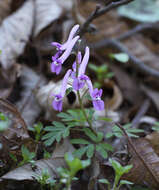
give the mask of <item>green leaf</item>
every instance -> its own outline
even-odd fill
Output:
[[[124,168],[124,173],[128,173],[131,169],[133,166],[134,165],[128,165],[122,168]]]
[[[143,22],[150,22],[150,23],[159,21],[159,6],[158,1],[154,0],[136,0],[128,4],[129,5],[121,6],[118,10],[118,11],[120,15],[136,21]]]
[[[104,148],[99,144],[100,145],[96,145],[96,150],[101,154],[103,158],[107,158],[108,156],[108,155]]]
[[[120,183],[121,185],[125,184],[132,185],[133,183],[129,181],[125,180],[121,180]]]
[[[99,183],[110,184],[108,180],[106,179],[99,179],[98,181]]]
[[[8,129],[10,122],[7,116],[0,112],[0,132],[2,132],[6,130],[7,129]]]
[[[84,139],[72,139],[71,142],[73,144],[84,144],[82,145],[88,144],[86,145],[90,144],[90,142]]]
[[[96,72],[98,71],[98,67],[95,65],[90,63],[89,65],[88,63],[88,67],[92,70]]]
[[[112,138],[110,137],[114,136],[112,132],[108,132],[105,136],[107,138]]]
[[[1,49],[0,51],[0,55],[2,53]]]
[[[94,150],[95,148],[93,144],[89,144],[91,145],[88,145],[87,152],[86,154],[88,158],[92,158],[93,154],[94,154]]]
[[[100,143],[100,146],[102,146],[102,148],[108,151],[113,151],[113,149],[112,145],[111,145],[107,143]]]
[[[101,142],[104,136],[105,135],[101,132],[97,132],[97,136],[96,141],[97,143]]]
[[[92,129],[86,128],[83,129],[83,130],[86,135],[93,141],[96,142],[97,141],[97,137],[96,136],[91,130]]]
[[[44,128],[44,132],[45,131],[49,132],[43,136],[42,139],[43,140],[45,140],[45,142],[44,142],[46,146],[50,146],[55,140],[58,142],[60,142],[62,138],[67,138],[65,137],[69,136],[70,131],[70,127],[66,127],[63,123],[54,121],[53,124],[55,126],[47,126]]]
[[[98,120],[102,120],[108,122],[112,122],[113,121],[112,118],[102,117],[98,117]]]
[[[114,59],[115,59],[120,62],[124,63],[128,62],[129,58],[129,56],[127,54],[123,53],[118,53],[114,54],[110,54],[109,56]]]
[[[112,159],[109,159],[109,161],[111,164],[116,173],[119,173],[122,169],[123,168],[120,163]]]
[[[82,147],[74,151],[73,154],[74,156],[80,158],[81,160],[82,157],[86,152],[88,148],[88,146],[84,146],[86,147]]]

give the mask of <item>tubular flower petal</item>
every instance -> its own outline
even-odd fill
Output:
[[[85,56],[84,54],[83,61],[81,55],[81,54],[82,53],[78,54],[78,59],[80,63],[79,71],[78,76],[77,78],[76,76],[73,72],[72,77],[74,79],[73,84],[73,88],[74,90],[78,90],[84,87],[86,81],[89,80],[89,77],[86,75],[85,74],[86,67],[88,63],[89,57],[89,49],[87,46],[85,50]],[[75,69],[75,65],[73,69],[74,71]],[[82,61],[81,63],[81,59]]]
[[[56,47],[58,51],[59,50],[64,50],[68,48],[66,47],[68,47],[70,42],[71,42],[74,37],[76,33],[79,28],[79,25],[75,25],[71,30],[69,36],[67,40],[64,44],[61,44],[57,42],[52,42],[51,45]]]
[[[93,88],[91,80],[88,80],[87,83],[89,90],[90,95],[92,99],[93,105],[93,107],[97,110],[103,110],[104,108],[104,102],[105,101],[101,100],[102,92],[103,92],[101,88],[99,91],[97,88],[93,90]]]
[[[68,47],[60,57],[58,56],[60,55],[62,51],[61,50],[55,54],[56,55],[52,57],[53,62],[51,64],[51,71],[57,74],[55,75],[57,75],[61,72],[62,68],[62,65],[64,62],[69,56],[73,48],[73,47],[79,38],[79,36],[76,36],[70,43]]]
[[[72,71],[70,68],[65,75],[63,79],[62,85],[61,88],[60,93],[56,95],[52,95],[55,97],[52,103],[53,108],[58,111],[62,111],[63,98],[65,95],[66,90],[67,86],[68,79]]]

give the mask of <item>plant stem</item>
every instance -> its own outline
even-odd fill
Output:
[[[89,125],[89,126],[93,132],[97,135],[96,131],[94,130],[91,122],[88,117],[84,108],[80,94],[79,90],[78,89],[77,94],[78,98],[81,109],[85,118],[86,118],[87,122]]]

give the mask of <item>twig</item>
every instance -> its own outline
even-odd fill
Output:
[[[93,45],[90,45],[91,47],[95,49],[102,48],[103,46],[105,47],[109,47],[107,46],[115,48],[121,52],[122,52],[126,53],[129,57],[130,62],[132,63],[134,67],[142,73],[148,74],[148,75],[157,78],[155,79],[159,79],[159,71],[156,70],[146,65],[140,60],[135,56],[130,53],[127,47],[122,44],[122,43],[115,39],[107,39],[109,40],[105,40],[104,44],[97,43]]]
[[[153,23],[146,23],[137,25],[137,26],[121,35],[118,37],[114,39],[119,40],[123,40],[137,33],[142,32],[146,30],[151,29],[159,30],[159,24],[158,26],[159,23],[157,22]]]
[[[79,33],[80,36],[84,36],[82,35],[87,32],[87,29],[90,23],[97,18],[104,14],[112,9],[117,7],[121,5],[127,4],[135,0],[122,0],[118,1],[114,1],[116,2],[112,1],[111,3],[109,0],[104,8],[102,8],[98,5],[97,5],[95,10],[87,19],[83,25],[82,25],[80,30]]]
[[[123,131],[123,132],[128,141],[129,144],[135,153],[137,157],[138,157],[145,167],[153,177],[157,184],[159,183],[157,178],[150,167],[149,166],[138,152],[131,139],[128,135],[124,128],[118,123],[115,124]]]
[[[132,122],[132,128],[137,128],[137,127],[142,116],[144,116],[148,109],[150,105],[150,100],[148,99],[146,99],[137,113],[135,117],[132,121],[131,124]]]

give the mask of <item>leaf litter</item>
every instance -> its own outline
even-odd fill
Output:
[[[0,111],[7,116],[10,122],[8,128],[0,134],[1,154],[0,159],[2,163],[2,170],[0,171],[1,179],[0,185],[5,189],[10,190],[9,186],[7,187],[6,182],[9,184],[11,180],[18,181],[35,181],[35,174],[41,175],[44,168],[47,169],[52,179],[59,179],[60,177],[57,171],[58,167],[67,167],[65,161],[64,156],[67,151],[73,153],[76,149],[84,147],[84,145],[72,145],[70,140],[76,138],[83,138],[89,141],[89,137],[82,133],[82,126],[79,126],[79,130],[71,129],[70,135],[65,139],[60,139],[59,143],[55,142],[49,147],[45,146],[41,138],[37,145],[33,133],[29,131],[28,127],[32,127],[36,122],[41,121],[44,126],[49,126],[51,122],[56,121],[62,122],[52,107],[53,96],[51,95],[58,93],[60,89],[64,72],[57,77],[48,71],[50,69],[51,57],[54,51],[50,44],[51,41],[63,42],[67,37],[73,24],[78,22],[81,26],[86,21],[88,16],[94,11],[97,4],[96,1],[78,1],[50,0],[42,1],[43,0],[14,1],[8,0],[0,2],[0,62],[1,66],[0,71]],[[129,53],[146,65],[157,71],[159,70],[158,61],[158,56],[156,48],[158,43],[157,31],[153,29],[143,32],[122,36],[140,24],[143,20],[147,22],[158,19],[157,12],[146,14],[148,13],[142,10],[133,8],[139,6],[135,0],[136,6],[128,5],[129,9],[123,7],[119,8],[120,16],[115,9],[101,16],[92,22],[91,25],[93,32],[87,33],[83,36],[84,42],[92,47],[91,54],[91,63],[97,66],[106,65],[114,75],[110,78],[105,75],[101,84],[104,90],[103,97],[106,107],[105,111],[101,112],[96,111],[92,117],[99,118],[106,118],[94,121],[95,129],[98,134],[97,137],[102,138],[104,142],[109,143],[114,147],[114,152],[107,155],[113,157],[123,165],[133,164],[133,167],[129,173],[123,175],[122,179],[130,181],[152,189],[157,189],[159,185],[159,176],[158,155],[159,151],[158,142],[158,132],[152,130],[157,130],[157,123],[154,129],[152,125],[158,122],[158,96],[159,84],[157,79],[137,69],[129,59],[129,55],[118,48],[107,46],[107,40],[117,40],[128,49]],[[98,184],[98,179],[107,176],[113,184],[113,177],[112,166],[108,163],[108,159],[103,159],[99,153],[93,154],[90,149],[89,155],[94,155],[91,166],[78,174],[82,184],[78,186],[78,182],[73,182],[72,189],[95,189],[103,189],[103,186]],[[119,135],[120,131],[114,127],[115,123],[121,122],[125,131],[125,120],[128,124],[137,118],[138,123],[128,129],[130,133],[134,130],[139,130],[144,129],[144,132],[137,131],[138,138],[131,141],[130,137]],[[68,94],[63,101],[64,112],[70,109],[79,108],[78,94],[70,88]],[[30,152],[35,152],[34,167],[31,162],[19,167],[18,164],[22,159],[21,151],[22,145],[26,146]],[[84,106],[88,108],[92,106],[89,101],[88,90],[89,89],[85,88],[79,91],[83,99]],[[150,99],[150,105],[140,114],[138,110],[146,99]],[[73,61],[75,49],[64,65],[64,70],[68,69]],[[95,71],[87,70],[93,77],[94,84],[98,79],[98,73]],[[110,58],[111,54],[116,55],[126,55],[126,62],[121,62],[122,57]],[[107,139],[106,134],[112,133],[114,129],[116,136]],[[151,5],[157,7],[159,2],[155,0]],[[105,6],[106,2],[100,0],[100,6]],[[148,11],[147,0],[142,0],[146,3],[144,8]],[[44,158],[44,152],[51,156],[48,158]],[[16,183],[13,182],[12,189],[16,189]],[[76,121],[72,120],[67,123],[67,125],[71,124]],[[121,187],[123,189],[129,190],[129,186]],[[83,53],[83,43],[80,47]],[[46,130],[41,129],[46,136]],[[139,13],[136,18],[135,10]],[[69,88],[73,81],[69,81]],[[136,24],[131,20],[137,20]],[[85,121],[83,125],[88,126]],[[128,17],[128,19],[123,18],[122,16]],[[104,137],[100,136],[103,132]],[[13,164],[14,159],[17,161]]]

